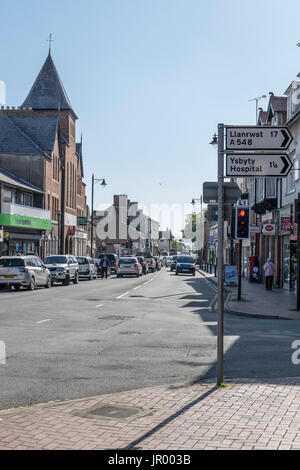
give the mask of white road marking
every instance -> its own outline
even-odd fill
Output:
[[[115,298],[120,299],[121,298],[129,293],[129,291],[126,292]]]
[[[35,323],[39,323],[37,324],[47,322],[52,320],[50,319],[46,319],[44,320],[38,321]]]
[[[103,306],[103,304],[98,304],[100,305],[96,305],[96,308]]]
[[[136,290],[140,288],[143,284],[140,285],[134,288],[134,290]]]

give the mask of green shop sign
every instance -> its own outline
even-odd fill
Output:
[[[0,226],[10,226],[27,228],[34,229],[47,230],[51,230],[51,219],[43,219],[34,217],[30,217],[22,215],[12,214],[14,215],[8,214],[0,214]]]

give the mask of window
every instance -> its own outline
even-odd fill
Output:
[[[293,170],[292,169],[286,178],[286,193],[289,193],[295,191],[295,171]],[[292,157],[290,157],[293,165],[294,167],[295,161],[295,155],[294,153]]]
[[[16,194],[14,190],[8,188],[4,188],[4,202],[16,203]]]
[[[263,200],[264,198],[264,185],[265,179],[263,178],[258,178],[257,181],[257,195],[256,202],[259,202]]]
[[[268,198],[275,198],[276,196],[276,178],[266,178],[265,181],[265,197]]]
[[[30,193],[21,193],[21,204],[23,205],[32,207],[33,205],[33,195]]]

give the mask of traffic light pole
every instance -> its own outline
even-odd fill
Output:
[[[224,261],[223,256],[224,234],[224,186],[223,182],[224,174],[224,124],[218,124],[218,238],[217,261],[218,283],[218,298],[217,302],[218,308],[218,320],[217,343],[217,384],[220,385],[224,382]]]
[[[297,297],[297,309],[299,312],[300,308],[300,224],[299,217],[297,214],[298,210],[296,210],[295,209],[295,214],[297,222],[297,280],[296,287],[297,293],[296,291]],[[298,209],[298,208],[300,204],[300,193],[298,193],[298,200],[295,201],[295,206],[297,206],[296,209]]]

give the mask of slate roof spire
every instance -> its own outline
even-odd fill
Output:
[[[72,112],[75,118],[77,118],[76,114],[75,114],[54,63],[51,55],[51,51],[49,48],[49,53],[27,97],[21,107],[30,107],[35,110],[68,110]]]

